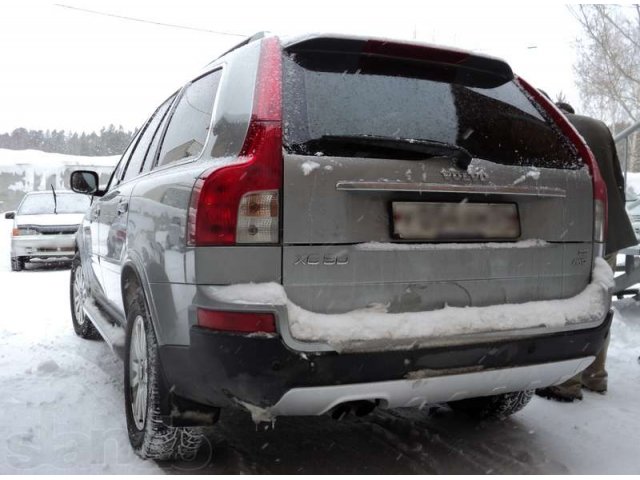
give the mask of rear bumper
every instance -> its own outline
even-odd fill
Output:
[[[12,237],[11,246],[11,257],[46,257],[73,256],[75,249],[75,241],[76,235],[75,234],[40,235],[20,236]]]
[[[295,352],[288,348],[279,337],[264,338],[216,332],[194,327],[190,331],[190,346],[160,346],[160,355],[167,384],[179,396],[204,404],[223,407],[238,404],[250,404],[271,415],[319,415],[342,401],[365,399],[379,399],[384,407],[411,406],[541,387],[559,383],[585,368],[599,352],[609,332],[612,316],[610,311],[602,324],[594,328],[475,344],[377,352],[347,353],[328,352],[310,353]]]
[[[535,389],[564,382],[590,365],[596,357],[589,357],[547,363],[434,377],[342,385],[296,388],[287,391],[277,404],[268,409],[265,413],[272,416],[323,415],[342,403],[363,400],[368,401],[375,400],[382,408],[421,407],[427,404],[439,403],[494,394]]]

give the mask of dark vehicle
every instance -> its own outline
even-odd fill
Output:
[[[413,407],[442,402],[481,417],[510,415],[526,405],[533,389],[559,383],[588,366],[604,342],[610,323],[607,268],[602,259],[607,193],[591,153],[557,109],[498,58],[404,42],[319,35],[288,39],[259,34],[216,59],[198,76],[161,104],[128,147],[105,190],[99,190],[95,173],[77,170],[72,176],[73,190],[97,197],[79,230],[71,280],[71,301],[75,331],[82,337],[102,336],[124,357],[126,417],[132,446],[142,457],[167,458],[194,453],[202,440],[203,428],[216,422],[220,408],[242,407],[258,422],[285,415],[320,415],[333,412],[365,414],[375,408]]]

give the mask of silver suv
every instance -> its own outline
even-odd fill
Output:
[[[128,147],[105,190],[99,190],[96,173],[78,170],[72,174],[72,189],[95,197],[79,232],[71,279],[71,302],[74,328],[81,337],[102,336],[124,360],[126,418],[132,447],[143,457],[164,458],[192,454],[202,440],[203,428],[216,422],[221,408],[243,407],[259,422],[285,415],[365,414],[376,408],[414,407],[443,402],[477,417],[506,416],[525,406],[533,389],[559,383],[588,366],[602,345],[609,331],[611,271],[600,257],[606,220],[606,191],[591,152],[555,107],[500,60],[460,51],[394,41],[318,35],[287,39],[258,34],[225,54],[159,106]]]

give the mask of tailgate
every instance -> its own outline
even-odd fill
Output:
[[[581,291],[589,281],[591,265],[591,209],[583,203],[591,194],[591,180],[586,170],[565,171],[540,168],[536,180],[526,176],[529,168],[500,166],[486,162],[474,162],[488,179],[481,183],[465,183],[463,179],[442,180],[451,168],[447,160],[418,162],[366,159],[368,168],[362,169],[362,159],[317,157],[312,159],[289,154],[285,159],[283,280],[289,299],[311,311],[330,313],[343,312],[377,303],[389,305],[389,311],[416,311],[452,306],[475,306],[569,297]],[[402,242],[393,235],[392,202],[459,202],[516,204],[519,216],[520,234],[514,241]],[[505,185],[505,193],[471,193]],[[459,186],[461,191],[443,192],[442,186]],[[317,166],[308,174],[310,160]],[[338,189],[346,183],[355,189]],[[513,185],[524,175],[526,180]]]
[[[406,57],[407,53],[373,54],[371,45],[348,42],[339,56],[332,50],[336,44],[291,45],[284,56],[285,78],[284,94],[285,142],[283,198],[283,284],[291,301],[313,312],[339,313],[380,303],[389,312],[420,311],[452,306],[480,306],[570,297],[583,290],[589,281],[592,262],[593,195],[591,178],[570,145],[511,80],[505,79],[505,68],[476,59],[474,72],[433,61]],[[498,218],[508,226],[493,229]]]

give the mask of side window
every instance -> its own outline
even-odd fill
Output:
[[[142,133],[138,132],[130,143],[125,152],[122,156],[111,175],[107,185],[107,191],[119,183],[125,168],[131,155],[131,153],[137,144],[141,134]]]
[[[169,109],[174,97],[172,96],[159,107],[148,122],[131,156],[124,173],[123,181],[129,180],[139,175],[150,143],[157,130],[160,123]]]
[[[147,150],[142,169],[142,172],[148,172],[152,168],[155,161],[156,155],[160,142],[162,139],[165,128],[170,116],[170,108],[163,114],[161,122],[159,126],[156,130],[149,147]],[[177,93],[170,98],[172,104],[177,94]]]
[[[159,166],[199,155],[203,149],[209,129],[215,97],[220,80],[222,70],[216,70],[196,80],[186,87],[176,106],[166,131],[161,148],[158,162]]]

